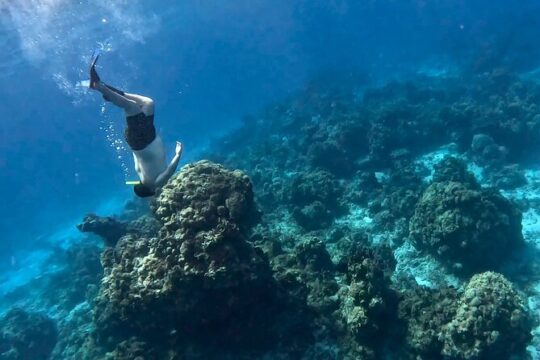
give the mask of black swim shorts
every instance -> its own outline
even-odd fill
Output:
[[[142,150],[152,142],[156,137],[156,131],[154,125],[154,115],[146,115],[142,112],[138,114],[126,117],[127,125],[125,132],[125,137],[126,141],[132,150]]]

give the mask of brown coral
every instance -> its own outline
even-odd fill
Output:
[[[473,188],[469,185],[458,182],[449,181],[431,184],[426,190],[416,206],[414,215],[410,222],[410,235],[418,247],[433,254],[449,264],[456,270],[465,273],[494,269],[506,258],[511,251],[523,243],[521,231],[521,212],[516,206],[495,190]]]
[[[444,356],[454,359],[506,359],[513,355],[519,355],[523,353],[527,344],[530,340],[531,323],[523,301],[510,282],[501,275],[493,272],[487,272],[473,276],[467,285],[458,303],[457,312],[453,320],[443,328],[442,335],[444,346],[442,352]]]
[[[244,340],[255,333],[245,329],[264,322],[268,315],[254,310],[261,304],[271,300],[271,275],[266,258],[246,240],[243,230],[252,222],[255,209],[250,181],[242,172],[229,170],[205,160],[185,167],[171,180],[158,197],[155,212],[163,224],[158,237],[148,238],[129,235],[122,238],[115,248],[106,250],[102,258],[105,274],[96,304],[97,311],[95,320],[101,339],[135,336],[145,339],[160,334],[166,338],[170,333],[178,336],[200,332],[207,341],[234,343]]]

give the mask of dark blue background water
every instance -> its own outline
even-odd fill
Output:
[[[9,256],[14,249],[38,243],[40,235],[50,233],[80,218],[83,213],[93,211],[110,198],[127,199],[132,195],[123,182],[134,177],[129,154],[124,151],[117,152],[107,136],[121,140],[122,113],[108,105],[103,115],[101,97],[75,85],[86,78],[87,62],[93,48],[103,48],[100,72],[104,80],[116,86],[153,97],[157,104],[156,121],[170,153],[176,138],[185,142],[185,160],[192,160],[210,138],[220,135],[238,124],[243,114],[254,113],[264,105],[287,96],[320,71],[349,73],[349,69],[357,69],[373,82],[410,74],[422,67],[456,67],[466,71],[479,71],[500,65],[523,69],[536,67],[539,56],[539,41],[540,30],[539,1],[405,1],[342,1],[282,0],[184,1],[174,5],[161,1],[104,1],[32,0],[0,1],[0,92],[2,96],[0,138],[0,236],[2,255]],[[105,130],[112,124],[115,134]]]

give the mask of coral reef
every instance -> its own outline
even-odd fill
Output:
[[[402,162],[396,162],[395,167],[390,170],[386,179],[382,181],[382,186],[381,190],[373,193],[367,207],[375,225],[376,230],[383,231],[394,229],[400,237],[405,237],[408,232],[408,227],[409,219],[413,216],[415,205],[420,197],[424,186],[421,179],[410,162],[404,161]]]
[[[311,344],[304,352],[304,358],[316,358],[320,356],[339,359],[346,358],[357,358],[374,359],[381,355],[386,344],[395,340],[393,330],[385,325],[397,321],[397,300],[396,293],[390,289],[389,275],[393,267],[392,260],[388,259],[389,252],[373,250],[363,246],[351,246],[339,264],[334,264],[324,244],[318,238],[308,237],[301,242],[290,252],[274,249],[274,256],[269,256],[277,283],[285,292],[289,301],[295,301],[297,309],[305,309],[301,318],[295,318],[309,324],[314,334]],[[333,347],[332,356],[317,346],[325,343],[327,350]]]
[[[111,217],[87,216],[79,226],[80,231],[95,233],[104,239],[104,247],[92,237],[53,252],[49,274],[3,296],[2,305],[18,303],[27,308],[52,308],[60,337],[51,359],[307,359],[503,359],[521,355],[530,339],[531,320],[521,296],[502,275],[485,271],[506,269],[514,264],[513,253],[524,244],[521,212],[509,198],[523,196],[523,184],[535,182],[529,171],[525,180],[523,168],[538,156],[540,137],[540,86],[506,73],[491,72],[466,78],[419,78],[368,89],[351,81],[335,87],[324,83],[312,83],[302,91],[254,116],[245,118],[242,126],[213,146],[209,159],[184,166],[149,203],[137,199],[127,203],[122,213]],[[532,292],[539,286],[520,277],[516,283]],[[11,355],[21,350],[7,340],[1,349]],[[537,200],[523,199],[523,209],[532,209]]]
[[[495,269],[506,259],[511,252],[524,243],[521,232],[521,213],[519,209],[495,190],[474,188],[464,183],[449,181],[432,183],[424,193],[415,208],[415,213],[410,222],[410,235],[420,249],[428,251],[450,265],[455,270],[466,274],[476,271]]]
[[[409,358],[436,359],[508,359],[512,356],[523,356],[526,345],[530,340],[531,320],[521,297],[514,289],[511,283],[500,274],[491,272],[485,272],[472,277],[461,292],[451,288],[431,289],[420,287],[415,285],[403,294],[400,304],[400,317],[407,325],[406,346]]]
[[[213,227],[219,227],[219,231],[228,223],[235,225],[240,229],[250,225],[258,219],[258,212],[255,206],[251,182],[247,175],[239,171],[230,171],[219,165],[206,161],[203,161],[187,166],[163,188],[157,200],[155,211],[157,217],[165,226],[161,229],[166,231],[167,235],[173,235],[176,230],[204,231]]]
[[[338,182],[333,175],[325,171],[314,171],[316,172],[302,173],[295,177],[291,184],[290,189],[289,201],[293,204],[292,214],[294,219],[302,226],[308,230],[311,230],[328,227],[331,223],[333,219],[343,212],[343,207],[340,203],[340,198],[343,192]]]
[[[44,360],[49,359],[57,340],[57,331],[55,322],[43,314],[29,313],[21,309],[11,309],[0,321],[0,358],[8,360],[22,360],[29,359]]]
[[[410,358],[433,359],[442,358],[441,353],[443,346],[443,340],[440,338],[441,328],[452,320],[457,310],[458,292],[456,289],[449,287],[435,290],[413,284],[410,288],[401,295],[402,298],[399,305],[399,318],[406,324],[407,328],[405,340],[406,349]]]
[[[442,353],[445,357],[455,359],[490,359],[497,358],[506,359],[513,355],[523,355],[526,345],[530,341],[531,323],[523,301],[514,289],[511,283],[501,275],[493,272],[487,272],[473,276],[467,285],[457,304],[457,309],[453,320],[444,326],[442,332],[443,349]]]
[[[249,342],[253,346],[270,341],[270,336],[261,333],[264,324],[270,321],[270,313],[258,311],[262,305],[272,306],[272,278],[267,259],[247,241],[242,232],[250,226],[256,213],[249,179],[239,171],[230,171],[218,165],[203,161],[185,167],[162,190],[156,202],[155,213],[163,224],[158,237],[151,239],[129,235],[122,238],[114,249],[105,250],[102,258],[105,274],[96,303],[95,321],[99,337],[104,344],[112,338],[120,339],[135,336],[144,341],[160,338],[164,341],[185,338],[188,334],[209,346],[233,347],[239,343]]]
[[[480,185],[473,174],[468,171],[466,163],[462,160],[451,156],[447,156],[434,166],[433,182],[456,182],[461,183],[472,189],[479,189]]]
[[[471,151],[473,160],[479,164],[486,166],[492,166],[501,163],[505,161],[508,154],[508,150],[503,146],[499,146],[495,143],[494,139],[490,136],[485,134],[475,134],[473,137],[470,151]]]
[[[127,225],[127,233],[135,234],[139,236],[150,237],[154,236],[158,232],[162,225],[159,220],[152,216],[145,214],[131,221]]]
[[[100,217],[94,214],[87,214],[81,223],[76,226],[82,232],[91,232],[103,238],[106,246],[114,247],[118,241],[127,231],[127,224],[112,217]]]
[[[85,216],[82,223],[78,224],[77,227],[82,233],[92,233],[102,238],[104,241],[105,246],[114,247],[120,238],[127,234],[134,234],[142,236],[153,236],[159,229],[162,226],[156,218],[144,214],[129,221],[122,221],[115,217],[102,217],[94,214],[90,214]],[[129,208],[127,218],[129,219],[134,211]]]
[[[500,189],[514,189],[527,183],[526,179],[518,164],[508,163],[507,159],[508,151],[504,146],[497,145],[491,136],[483,134],[476,134],[473,138],[470,151],[473,161],[482,166],[484,170],[484,174],[488,183]]]
[[[346,259],[351,251],[350,241],[358,233],[365,233],[363,244],[372,248],[374,243],[388,243],[395,249],[410,237],[415,258],[401,261],[423,262],[421,254],[431,254],[447,268],[437,267],[442,284],[451,273],[458,274],[457,283],[478,272],[498,269],[501,264],[512,262],[512,253],[524,244],[521,232],[521,213],[511,201],[487,185],[503,189],[512,189],[525,184],[522,166],[537,157],[540,138],[537,101],[540,97],[540,87],[535,83],[519,79],[511,74],[494,72],[474,76],[465,81],[461,78],[418,78],[406,83],[393,82],[379,88],[366,89],[362,96],[354,96],[356,88],[343,86],[338,93],[325,86],[311,87],[249,120],[233,136],[241,140],[223,151],[216,147],[222,156],[219,161],[246,171],[253,179],[257,200],[261,203],[266,225],[275,231],[271,248],[267,253],[272,265],[285,257],[287,265],[303,283],[310,284],[316,275],[305,276],[306,270],[292,260],[289,251],[304,243],[307,233],[324,240],[332,259]],[[404,341],[411,357],[442,358],[443,341],[440,335],[442,327],[454,319],[459,291],[449,287],[430,289],[407,285],[397,276],[395,287],[401,291],[400,319],[406,326]],[[351,327],[334,325],[345,322],[360,301],[355,299],[355,283],[347,279],[346,272],[337,264],[338,303],[323,302],[338,309],[326,324],[333,332],[341,334],[334,342],[357,343],[347,354],[361,358],[375,354],[368,345],[365,352]],[[337,201],[341,208],[339,212],[328,212],[329,206],[319,198],[306,201],[289,196],[299,178],[302,184],[316,183],[326,194],[327,185],[310,179],[328,173],[340,186],[342,194]],[[420,157],[450,143],[453,157],[443,157],[435,152],[433,164]],[[289,224],[288,212],[302,228]],[[319,281],[326,289],[334,289],[330,281]],[[471,164],[478,179],[466,169]],[[327,354],[322,349],[308,354]],[[276,247],[283,253],[275,256]],[[397,328],[399,322],[389,321]]]
[[[338,317],[346,334],[342,346],[353,347],[352,353],[356,357],[361,356],[370,358],[374,356],[373,350],[381,349],[385,342],[390,340],[394,336],[392,327],[388,327],[388,324],[397,323],[397,296],[390,288],[388,273],[391,269],[386,268],[389,262],[378,257],[382,254],[364,247],[354,247],[344,262],[346,269],[345,282],[346,286],[342,288],[339,295],[341,302]]]

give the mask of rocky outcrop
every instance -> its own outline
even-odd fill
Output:
[[[515,205],[495,190],[476,188],[461,182],[447,181],[433,183],[426,190],[416,205],[415,212],[410,222],[410,235],[418,247],[434,255],[459,273],[468,274],[478,271],[497,269],[501,262],[505,260],[511,252],[524,243],[521,231],[521,212]]]
[[[500,274],[491,272],[474,275],[461,291],[452,288],[430,289],[417,286],[403,294],[403,298],[400,304],[400,317],[407,326],[405,342],[408,359],[446,359],[457,360],[474,359],[478,360],[497,359],[523,358],[525,348],[531,338],[531,320],[523,300],[513,287],[511,283]]]
[[[345,259],[343,265],[346,271],[345,282],[346,286],[342,287],[339,294],[340,302],[340,307],[336,315],[345,333],[344,339],[341,340],[345,348],[349,348],[350,354],[356,358],[377,358],[380,354],[380,350],[384,343],[392,340],[396,326],[388,326],[388,324],[397,324],[397,308],[398,304],[397,295],[390,287],[388,275],[385,271],[385,265],[389,264],[388,259],[378,258],[383,254],[365,247],[358,246],[351,249],[349,256]]]
[[[442,327],[451,321],[456,313],[459,296],[458,290],[450,287],[438,289],[431,289],[415,285],[402,294],[402,298],[399,305],[399,318],[406,324],[405,343],[405,348],[408,354],[409,358],[413,359],[417,358],[422,359],[440,359],[443,346],[443,341],[440,337]]]
[[[127,230],[127,224],[112,217],[101,217],[94,214],[87,214],[81,223],[76,226],[82,232],[89,232],[99,236],[103,239],[106,246],[114,247],[120,238],[126,234]]]
[[[317,172],[304,173],[295,177],[291,184],[290,189],[289,200],[291,204],[293,218],[303,227],[308,230],[313,230],[328,227],[337,216],[343,212],[343,207],[340,202],[343,191],[340,186],[337,180],[331,173],[324,171],[315,171]]]
[[[250,341],[253,346],[271,340],[263,335],[264,324],[272,318],[268,308],[272,302],[272,279],[268,262],[263,254],[246,241],[244,232],[257,217],[249,178],[239,171],[231,171],[212,163],[203,161],[184,167],[163,189],[157,199],[154,211],[162,226],[157,237],[149,238],[130,235],[123,237],[114,249],[108,248],[102,256],[105,274],[96,303],[95,321],[101,341],[122,340],[137,336],[139,345],[149,340],[172,341],[188,338],[217,346],[229,347]]]
[[[446,357],[453,359],[507,359],[514,355],[523,355],[526,346],[531,338],[531,323],[523,300],[515,290],[510,282],[501,275],[493,272],[487,272],[473,276],[465,288],[457,304],[457,310],[453,320],[444,326],[442,330],[442,337],[443,345],[442,354]]]

